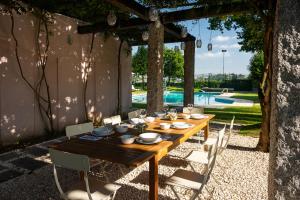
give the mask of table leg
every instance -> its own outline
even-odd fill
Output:
[[[204,129],[204,140],[206,141],[208,139],[209,131],[209,123],[207,123],[207,125]]]
[[[149,200],[158,200],[158,167],[158,158],[156,155],[149,160]]]

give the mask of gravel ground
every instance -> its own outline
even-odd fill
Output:
[[[214,176],[209,181],[207,187],[213,194],[209,196],[208,192],[204,192],[206,197],[212,197],[219,200],[230,199],[256,200],[267,199],[267,187],[268,165],[269,154],[255,151],[253,150],[257,143],[257,138],[246,137],[234,134],[231,139],[227,150],[223,154],[224,159],[217,158],[218,163],[215,167],[212,174]],[[30,174],[26,174],[19,177],[0,184],[0,200],[31,200],[60,199],[52,175],[52,168],[50,164],[46,166],[34,171]],[[122,168],[126,175],[122,176],[118,166],[110,164],[107,168],[112,172],[111,179],[120,184],[121,186],[116,195],[116,200],[139,200],[148,198],[148,163],[134,169]],[[164,184],[167,177],[173,174],[174,171],[179,168],[191,170],[187,162],[181,159],[193,149],[200,149],[196,139],[192,138],[171,152],[170,156],[166,157],[160,161],[159,170],[159,199],[169,200],[176,198],[169,186]],[[78,178],[77,173],[61,169],[58,172],[61,178],[63,187],[64,187]],[[177,189],[180,193],[182,199],[189,199],[192,193],[189,191]],[[95,176],[99,176],[99,169],[94,167],[93,171]],[[193,167],[200,172],[202,167],[193,163]],[[49,161],[46,157],[44,160]],[[104,178],[99,177],[100,180]]]

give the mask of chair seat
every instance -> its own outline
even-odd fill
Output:
[[[203,164],[208,164],[208,152],[202,151],[193,151],[185,158],[187,161],[200,163]]]
[[[166,184],[177,186],[189,189],[198,190],[200,189],[203,184],[204,180],[204,175],[198,173],[185,170],[181,169],[180,169],[176,171],[175,172],[172,176],[167,179]]]
[[[94,200],[101,200],[106,199],[116,191],[120,188],[120,186],[115,184],[106,184],[99,181],[94,178],[89,178],[89,183],[91,195],[93,199]],[[66,193],[66,197],[70,200],[89,200],[88,194],[86,191],[86,187],[84,181],[80,181],[72,186],[72,189],[69,189]]]
[[[205,141],[204,145],[209,145],[209,146],[213,145],[217,142],[217,138],[209,138]],[[223,149],[224,148],[226,144],[225,143],[224,141],[222,144]]]

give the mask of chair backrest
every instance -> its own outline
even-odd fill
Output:
[[[136,118],[139,117],[143,109],[139,109],[128,113],[128,119]]]
[[[54,165],[57,166],[69,169],[86,172],[90,171],[90,164],[88,156],[84,155],[69,153],[49,148],[50,157]]]
[[[103,123],[104,125],[108,124],[117,125],[115,124],[120,124],[121,122],[121,116],[119,115],[115,115],[117,116],[114,116],[106,118],[103,119]]]
[[[228,136],[226,141],[223,142],[225,142],[223,146],[224,149],[228,147],[227,146],[229,142],[233,129],[234,122],[235,118],[235,117],[234,115],[232,120],[231,120],[229,132]]]
[[[202,107],[193,107],[191,111],[192,114],[203,114],[204,112],[204,108]],[[188,108],[189,107],[183,107],[183,113],[188,113],[189,115],[190,111]]]
[[[222,147],[223,141],[224,143],[224,137],[226,128],[226,124],[225,124],[223,129],[221,129],[218,133],[218,144],[217,142],[218,146],[218,147]]]
[[[93,200],[90,190],[88,178],[88,175],[87,175],[90,170],[90,164],[89,159],[87,156],[78,154],[69,153],[52,149],[50,147],[49,151],[51,160],[52,160],[53,164],[53,171],[55,182],[60,194],[63,199],[68,199],[66,195],[62,189],[58,179],[56,167],[57,166],[65,168],[79,171],[84,172],[84,179],[86,190],[89,200]]]
[[[87,123],[79,124],[75,125],[67,126],[65,130],[66,130],[66,135],[69,139],[73,136],[74,136],[85,133],[92,132],[94,127],[93,128],[93,123],[91,122]]]
[[[226,124],[223,129],[219,131],[218,136],[216,142],[216,143],[209,147],[208,156],[208,162],[207,169],[205,175],[205,183],[209,180],[210,174],[211,174],[215,164],[217,155],[218,154],[219,144],[222,144],[222,140],[223,142],[226,126]]]

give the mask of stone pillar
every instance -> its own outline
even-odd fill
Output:
[[[271,113],[270,142],[269,195],[269,199],[300,199],[300,0],[278,0],[275,23],[273,61],[272,90]]]
[[[186,106],[188,104],[194,104],[194,83],[195,63],[195,41],[187,41],[186,43],[185,41],[184,58],[184,106]]]
[[[148,59],[147,82],[147,111],[150,113],[157,111],[160,111],[163,107],[163,58],[164,36],[164,28],[161,24],[158,28],[153,22],[149,27],[148,53]]]

